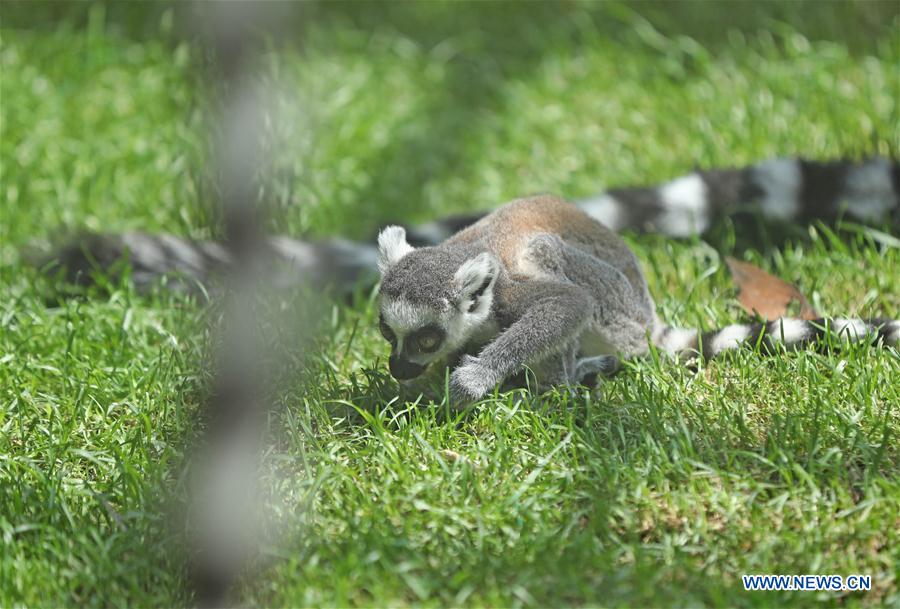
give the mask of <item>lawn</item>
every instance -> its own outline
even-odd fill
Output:
[[[386,369],[387,344],[378,336],[373,294],[362,289],[352,301],[331,301],[306,367],[282,392],[272,420],[279,541],[240,586],[241,605],[254,606],[835,606],[900,606],[900,358],[896,349],[860,347],[766,358],[747,349],[691,370],[657,357],[629,363],[615,378],[576,394],[501,393],[449,418],[439,403],[404,403]],[[272,229],[285,234],[366,238],[391,219],[428,220],[450,212],[487,208],[519,195],[547,190],[575,198],[620,185],[654,183],[703,167],[742,165],[775,155],[825,157],[898,154],[900,142],[900,10],[895,3],[567,4],[302,4],[292,40],[272,47],[261,76],[277,82],[285,122],[270,134],[281,145],[266,178]],[[0,16],[0,606],[180,606],[188,604],[182,560],[174,550],[163,497],[174,491],[202,402],[209,308],[185,296],[135,293],[126,282],[111,284],[83,298],[51,300],[52,285],[24,263],[20,248],[79,230],[163,230],[195,237],[213,236],[204,136],[216,104],[197,73],[204,56],[197,44],[179,37],[179,19],[164,3],[59,5],[3,2]],[[651,235],[626,234],[643,264],[664,320],[708,329],[744,319],[723,259],[735,255],[794,283],[825,313],[900,317],[900,247],[861,227],[799,226],[776,238],[727,219],[702,238],[674,241]],[[871,574],[869,593],[743,592],[741,574]]]

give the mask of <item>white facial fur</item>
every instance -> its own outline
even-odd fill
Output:
[[[410,357],[411,361],[424,365],[445,357],[461,348],[473,338],[487,331],[493,297],[493,290],[499,268],[499,261],[485,252],[463,263],[453,276],[454,287],[458,291],[457,306],[442,298],[435,306],[412,303],[402,298],[389,298],[382,295],[381,312],[384,320],[397,337],[397,348],[403,351],[403,343],[406,336],[427,325],[439,326],[445,333],[444,341],[436,352]]]
[[[397,350],[401,352],[404,348],[404,341],[408,335],[427,325],[436,325],[446,330],[449,318],[454,312],[448,302],[444,301],[444,308],[440,310],[424,305],[411,303],[403,298],[393,299],[382,297],[381,308],[381,313],[384,320],[397,337]],[[444,351],[443,347],[435,353],[425,354],[409,359],[419,364],[425,364],[435,360],[442,355]]]
[[[399,226],[388,226],[381,231],[378,237],[379,256],[378,263],[379,270],[382,275],[393,265],[409,253],[415,249],[407,242],[405,229]]]

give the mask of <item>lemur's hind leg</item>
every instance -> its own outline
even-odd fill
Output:
[[[618,357],[614,355],[604,355],[585,357],[578,357],[579,345],[578,341],[572,341],[569,346],[560,353],[549,357],[540,362],[530,366],[542,388],[560,385],[576,385],[594,381],[598,375],[603,376],[609,376],[617,370],[619,365]]]
[[[530,376],[537,384],[537,388],[543,390],[558,386],[569,386],[583,384],[594,385],[598,376],[610,376],[618,369],[619,359],[613,355],[604,355],[588,357],[578,357],[579,345],[578,340],[573,340],[558,353],[546,357],[539,361],[527,363],[527,372],[523,378],[516,377],[517,387],[526,386]]]
[[[647,336],[658,322],[653,304],[645,285],[633,286],[620,270],[608,263],[564,241],[556,235],[540,234],[530,240],[524,258],[528,264],[548,274],[576,285],[588,291],[592,299],[592,315],[581,341],[583,356],[604,355],[620,353],[627,357],[646,353],[648,346]],[[610,366],[611,362],[595,362],[593,366]],[[622,264],[633,264],[634,260],[627,260]]]
[[[540,389],[544,389],[559,385],[568,385],[577,383],[577,369],[578,361],[577,356],[579,344],[577,340],[573,339],[557,352],[540,358],[540,359],[527,362],[526,366],[533,373]]]
[[[604,376],[610,376],[618,370],[620,362],[617,356],[613,355],[602,355],[598,356],[579,358],[576,363],[575,374],[576,382],[581,383],[586,383],[591,377]]]

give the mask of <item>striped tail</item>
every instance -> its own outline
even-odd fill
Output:
[[[718,218],[743,208],[757,210],[767,219],[790,222],[817,219],[832,221],[843,211],[854,220],[869,222],[900,219],[900,164],[884,158],[877,158],[857,163],[846,161],[818,162],[782,157],[740,169],[718,169],[694,172],[656,187],[614,189],[597,197],[579,202],[582,209],[614,230],[627,228],[683,237],[704,232]]]
[[[67,282],[78,285],[93,284],[95,273],[108,274],[115,271],[120,260],[128,263],[132,282],[139,291],[147,291],[165,277],[167,288],[177,291],[195,293],[214,291],[216,278],[232,264],[232,255],[225,246],[211,241],[196,241],[168,234],[151,234],[140,232],[129,232],[120,234],[83,234],[47,255],[30,255],[33,265],[55,272],[61,272]],[[377,247],[336,238],[311,242],[282,237],[267,238],[267,254],[273,258],[274,282],[279,285],[288,286],[306,282],[335,289],[340,292],[349,292],[361,282],[374,283],[377,277]]]
[[[900,163],[886,158],[874,158],[859,162],[842,160],[821,162],[792,158],[777,158],[743,168],[699,170],[657,186],[615,188],[597,196],[575,202],[588,214],[614,230],[626,229],[659,233],[675,237],[686,237],[703,233],[719,218],[734,212],[758,210],[766,219],[789,222],[816,220],[833,221],[842,212],[860,222],[900,221]],[[446,239],[462,228],[478,220],[484,213],[455,216],[420,225],[407,227],[407,239],[415,245],[434,245]]]
[[[769,322],[731,325],[721,329],[702,333],[695,329],[684,329],[664,326],[654,334],[653,342],[660,350],[679,356],[695,356],[699,354],[708,359],[730,350],[758,345],[763,354],[776,354],[779,348],[796,349],[820,342],[829,335],[839,341],[864,342],[880,342],[886,345],[897,345],[900,340],[900,320],[885,319],[822,318],[811,320],[805,320],[793,318],[782,318]]]
[[[765,217],[786,221],[817,218],[832,220],[844,209],[851,218],[867,222],[888,219],[900,222],[900,164],[882,157],[856,163],[847,161],[817,162],[782,157],[740,169],[700,170],[655,187],[619,188],[576,203],[591,216],[616,230],[627,229],[658,232],[678,238],[704,232],[715,219],[745,206],[758,209]],[[134,284],[143,291],[165,276],[171,289],[196,292],[211,289],[215,277],[232,263],[226,247],[213,242],[195,241],[171,235],[131,232],[118,235],[86,234],[77,238],[48,255],[30,257],[34,265],[63,269],[66,280],[78,284],[91,283],[95,271],[110,272],[120,258],[129,260]],[[377,278],[377,250],[374,244],[335,239],[312,242],[285,237],[273,237],[267,240],[272,257],[284,263],[276,279],[280,284],[294,284],[305,280],[346,293],[362,282],[374,283]],[[407,241],[417,246],[438,244],[483,217],[486,212],[452,216],[428,223],[407,227]]]

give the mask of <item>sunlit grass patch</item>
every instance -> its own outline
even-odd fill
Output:
[[[272,417],[276,534],[241,590],[241,604],[273,606],[447,606],[891,605],[899,603],[896,575],[900,502],[900,359],[895,349],[859,345],[765,357],[748,348],[692,369],[655,356],[632,362],[598,387],[545,393],[498,392],[461,413],[448,409],[441,396],[416,400],[386,373],[387,344],[378,336],[373,292],[361,290],[351,302],[320,300],[320,335],[284,366],[296,375],[279,392]],[[614,185],[654,183],[701,166],[735,166],[779,153],[831,158],[898,151],[898,18],[886,3],[824,5],[811,12],[789,4],[730,7],[568,3],[564,5],[394,6],[317,7],[294,44],[274,48],[259,76],[275,83],[285,122],[269,134],[281,144],[266,183],[273,231],[370,237],[382,222],[485,208],[522,194],[548,190],[577,198]],[[32,28],[5,12],[0,38],[0,202],[0,536],[0,606],[186,605],[182,564],[170,545],[161,492],[178,487],[179,463],[198,425],[210,309],[193,299],[164,293],[138,295],[122,281],[61,301],[19,256],[19,247],[73,230],[163,230],[195,236],[210,235],[204,130],[214,104],[193,70],[203,55],[192,43],[174,41],[165,17],[158,31],[136,33],[110,9],[94,9],[83,28],[74,17]],[[710,329],[743,319],[723,258],[735,255],[797,285],[823,314],[900,317],[900,253],[890,227],[797,227],[775,232],[728,218],[705,237],[680,242],[653,235],[625,235],[643,264],[663,320]],[[874,588],[868,594],[744,593],[739,578],[744,573],[871,574]]]

